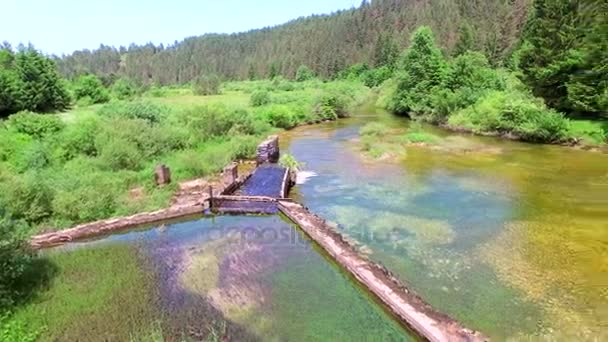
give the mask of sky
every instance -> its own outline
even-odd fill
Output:
[[[117,46],[127,46],[132,43],[143,44],[148,42],[169,44],[187,37],[211,33],[230,33],[277,25],[298,17],[313,14],[322,14],[359,5],[362,0],[103,0],[1,0],[0,13],[0,42],[7,41],[13,45],[32,43],[38,49],[48,54],[67,54],[76,50],[97,48],[101,44]]]

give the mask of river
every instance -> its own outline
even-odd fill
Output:
[[[608,155],[556,146],[537,145],[451,133],[429,126],[423,129],[442,137],[442,146],[404,146],[405,153],[395,158],[374,159],[362,152],[358,131],[366,122],[377,121],[397,129],[408,129],[409,121],[366,107],[351,118],[331,123],[296,128],[281,135],[282,148],[304,164],[301,182],[293,191],[291,196],[328,220],[358,243],[361,252],[386,266],[432,305],[495,340],[513,339],[606,340],[608,325]],[[199,338],[213,334],[227,334],[234,340],[301,341],[402,341],[414,339],[376,301],[295,227],[281,216],[227,216],[212,218],[193,218],[46,251],[49,256],[84,248],[104,250],[120,246],[137,250],[138,262],[150,275],[154,299],[153,320],[159,323],[163,336]],[[117,310],[104,318],[111,325],[125,325],[125,331],[151,322]],[[100,332],[85,333],[68,323],[54,339],[65,340],[100,338]]]
[[[305,164],[303,169],[314,176],[296,188],[294,197],[315,212],[335,223],[341,231],[359,242],[361,251],[386,266],[436,308],[495,339],[517,338],[524,339],[541,337],[562,340],[605,340],[608,336],[608,155],[558,146],[539,145],[452,133],[428,125],[424,130],[440,136],[442,140],[440,147],[406,146],[404,154],[396,158],[376,160],[361,152],[359,129],[367,122],[382,122],[390,128],[406,129],[410,122],[381,111],[366,109],[349,119],[323,125],[304,127],[288,132],[283,139],[283,148]]]

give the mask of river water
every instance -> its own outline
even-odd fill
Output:
[[[352,118],[319,126],[302,127],[284,134],[282,147],[302,162],[309,178],[297,187],[293,196],[315,212],[332,221],[346,234],[360,243],[360,250],[386,266],[436,308],[498,340],[540,338],[564,340],[606,340],[608,336],[608,154],[578,150],[557,146],[537,145],[451,133],[430,126],[423,129],[443,138],[438,146],[403,146],[404,152],[397,157],[374,159],[361,151],[359,128],[370,121],[381,122],[398,132],[408,129],[410,121],[368,108]]]
[[[367,108],[351,118],[332,123],[297,128],[281,135],[282,148],[306,165],[291,196],[330,221],[359,244],[360,251],[386,266],[432,305],[496,340],[512,339],[605,340],[608,336],[608,155],[554,146],[535,145],[449,133],[429,126],[423,129],[443,137],[440,147],[404,146],[405,154],[392,158],[373,159],[361,151],[359,128],[367,122],[380,121],[397,131],[407,129],[409,121]],[[198,218],[115,235],[96,241],[74,244],[47,253],[63,253],[80,248],[103,249],[119,245],[138,250],[141,265],[154,281],[155,312],[165,337],[202,339],[211,332],[228,333],[232,340],[303,341],[403,341],[413,339],[375,300],[288,221],[279,216],[227,216],[212,218]],[[112,319],[134,326],[142,325],[137,317],[116,315]]]

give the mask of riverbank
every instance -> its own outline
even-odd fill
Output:
[[[18,114],[2,122],[0,129],[0,203],[5,210],[1,213],[9,219],[26,221],[34,233],[61,229],[96,220],[157,210],[168,206],[175,193],[179,191],[177,184],[192,179],[212,177],[231,161],[251,158],[259,141],[269,134],[300,125],[331,120],[344,116],[370,93],[366,88],[357,82],[336,82],[324,83],[320,81],[296,82],[277,80],[273,81],[236,82],[225,84],[221,95],[197,96],[188,88],[158,90],[131,100],[77,108],[69,112],[56,115]],[[172,184],[157,188],[153,181],[153,171],[161,163],[171,169]],[[265,93],[263,103],[253,101],[253,94]]]

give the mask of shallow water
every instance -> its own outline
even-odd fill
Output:
[[[542,337],[563,340],[602,340],[608,336],[608,155],[556,146],[536,145],[449,133],[430,126],[424,129],[442,137],[441,145],[434,148],[417,146],[403,147],[406,151],[402,157],[377,161],[360,151],[358,130],[369,121],[383,121],[391,127],[406,129],[410,122],[381,112],[368,111],[360,113],[353,118],[319,126],[300,127],[281,136],[282,147],[305,164],[304,171],[316,173],[296,188],[294,196],[315,212],[336,223],[341,230],[359,242],[361,251],[388,267],[432,304],[468,325],[496,339]]]
[[[232,341],[258,340],[271,341],[343,341],[362,340],[403,341],[410,340],[407,332],[344,273],[291,224],[279,216],[221,216],[213,218],[205,218],[111,236],[101,240],[69,245],[61,248],[61,253],[80,248],[106,248],[117,245],[128,245],[138,249],[142,265],[151,275],[156,287],[158,320],[166,338],[193,338],[198,341],[209,336],[210,330],[222,334],[225,330]],[[137,321],[138,317],[123,317]]]

